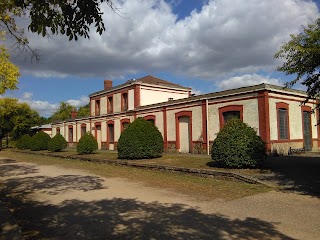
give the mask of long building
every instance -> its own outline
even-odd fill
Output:
[[[118,140],[122,131],[137,118],[141,117],[153,122],[161,132],[164,140],[164,148],[166,152],[173,152],[203,154],[210,154],[212,143],[227,120],[236,116],[253,128],[266,144],[267,152],[275,151],[280,154],[287,154],[290,148],[295,149],[303,148],[307,151],[318,150],[320,145],[319,111],[312,112],[317,103],[314,99],[305,104],[301,104],[307,96],[305,92],[268,84],[263,84],[194,96],[190,89],[152,76],[146,76],[135,80],[129,80],[125,83],[117,86],[112,86],[112,80],[104,80],[104,90],[90,94],[90,116],[85,118],[78,118],[74,115],[73,119],[52,124],[52,136],[58,133],[62,134],[68,142],[69,146],[74,146],[85,132],[91,132],[96,138],[100,149],[116,150]]]

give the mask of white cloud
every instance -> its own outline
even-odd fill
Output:
[[[22,98],[22,99],[27,100],[31,100],[33,96],[33,93],[29,92],[24,92]]]
[[[232,77],[230,78],[217,83],[217,87],[221,90],[231,89],[241,87],[247,86],[260,84],[263,83],[276,85],[283,86],[283,82],[281,82],[281,80],[260,75],[256,74],[244,74],[246,75]]]
[[[73,99],[72,99],[65,101],[69,104],[78,108],[78,107],[83,106],[89,103],[89,97],[85,96],[82,96],[81,98],[77,100]]]
[[[50,103],[46,101],[33,100],[32,98],[32,94],[28,95],[30,94],[28,93],[23,95],[22,99],[19,99],[20,102],[24,102],[30,105],[30,107],[38,112],[41,116],[48,117],[58,110],[60,103]],[[78,107],[83,106],[89,103],[89,98],[84,96],[83,96],[79,99],[70,99],[66,101],[68,103],[78,108]],[[30,98],[25,98],[25,95],[28,97]]]
[[[289,39],[290,34],[301,32],[301,25],[305,25],[319,17],[319,12],[314,2],[301,0],[271,0],[267,1],[255,0],[212,0],[202,7],[201,11],[193,11],[189,17],[180,20],[173,14],[171,5],[161,0],[138,0],[134,1],[124,0],[115,3],[123,13],[124,18],[113,13],[106,5],[102,5],[103,17],[107,31],[102,35],[96,34],[92,28],[90,40],[81,39],[76,42],[69,42],[66,37],[56,36],[52,39],[43,38],[35,34],[29,34],[31,45],[40,50],[41,62],[32,64],[16,57],[15,62],[21,67],[22,72],[45,77],[58,76],[63,77],[67,76],[98,77],[122,76],[139,72],[170,72],[195,78],[212,79],[237,75],[252,74],[260,70],[268,71],[274,69],[278,63],[273,56],[279,46]]]

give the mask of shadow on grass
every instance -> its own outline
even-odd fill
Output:
[[[320,157],[312,156],[284,156],[282,157],[270,157],[265,161],[264,165],[264,169],[268,169],[275,174],[271,175],[266,175],[265,178],[267,180],[275,181],[282,186],[284,190],[293,191],[299,192],[299,193],[313,196],[320,197]]]
[[[320,197],[320,157],[312,156],[284,156],[280,157],[268,157],[266,161],[262,165],[262,169],[253,176],[259,179],[259,180],[273,182],[280,186],[283,190],[290,191],[294,191],[303,194],[318,197]],[[221,170],[225,170],[220,164],[214,161],[209,161],[206,165],[213,168],[220,168]]]

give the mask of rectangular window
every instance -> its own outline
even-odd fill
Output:
[[[123,93],[122,96],[122,102],[123,106],[122,104],[122,109],[123,111],[127,111],[128,109],[128,94],[127,93]]]
[[[81,138],[86,132],[86,126],[82,126],[81,129]]]
[[[56,130],[56,134],[60,134],[60,129],[59,126]]]
[[[69,134],[68,138],[69,142],[73,142],[73,127],[70,127],[69,129],[69,133],[68,136]]]
[[[107,113],[113,113],[113,97],[111,96],[112,97],[108,97],[108,104],[107,107],[108,105]]]
[[[108,124],[108,137],[109,143],[113,143],[114,141],[114,125],[112,124]]]
[[[95,105],[95,115],[98,116],[100,115],[100,100],[96,100]]]
[[[228,112],[223,112],[224,124],[225,124],[230,120],[233,118],[237,118],[240,119],[240,111],[226,111]]]
[[[278,109],[279,125],[279,138],[282,139],[288,139],[288,113],[287,109]]]

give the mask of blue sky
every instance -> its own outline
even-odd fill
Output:
[[[7,92],[4,96],[17,98],[28,103],[42,115],[47,117],[55,111],[62,100],[78,106],[88,103],[88,94],[103,89],[103,79],[112,79],[115,86],[129,79],[142,77],[149,74],[192,88],[196,94],[218,91],[248,85],[258,84],[263,82],[280,85],[294,77],[286,76],[274,70],[282,63],[272,57],[283,43],[289,40],[290,34],[301,32],[301,26],[311,22],[319,17],[319,3],[314,1],[296,0],[271,0],[267,1],[255,0],[148,0],[121,0],[113,2],[120,8],[120,14],[115,14],[103,5],[104,19],[107,30],[100,36],[92,29],[90,39],[81,39],[76,42],[69,42],[65,36],[53,36],[46,38],[27,32],[31,46],[39,51],[41,57],[39,63],[31,62],[25,57],[12,53],[12,60],[21,70],[19,90]],[[28,20],[23,18],[21,22],[26,25]]]

